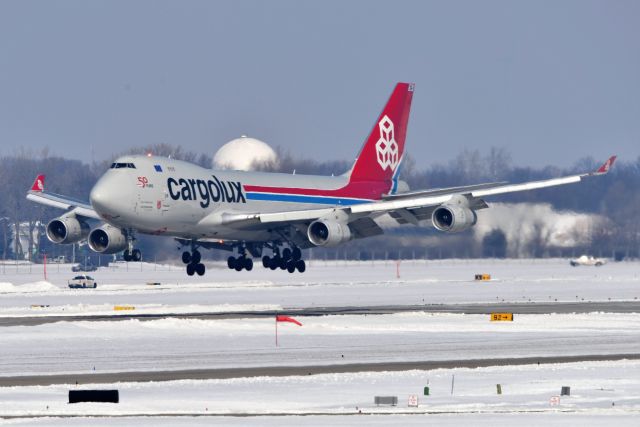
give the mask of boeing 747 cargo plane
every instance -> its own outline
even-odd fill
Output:
[[[69,244],[87,239],[89,247],[97,253],[112,254],[123,251],[125,261],[141,261],[141,253],[134,245],[137,233],[172,236],[188,249],[181,255],[188,275],[206,273],[198,248],[224,249],[238,254],[228,258],[228,267],[237,271],[253,269],[253,257],[261,257],[264,268],[304,272],[306,267],[301,250],[316,246],[335,246],[348,241],[382,234],[383,230],[374,219],[387,213],[400,224],[430,223],[438,230],[449,233],[464,231],[477,223],[476,210],[488,208],[484,198],[489,196],[579,182],[585,177],[606,174],[615,160],[613,155],[595,172],[519,184],[489,183],[457,187],[409,191],[408,186],[399,179],[414,84],[398,83],[378,118],[351,169],[342,176],[311,176],[287,174],[212,170],[174,159],[143,156],[119,157],[93,187],[88,204],[44,191],[44,176],[38,176],[27,196],[29,200],[66,210],[63,215],[50,221],[46,230],[48,238],[54,243]],[[92,229],[89,223],[99,221]]]

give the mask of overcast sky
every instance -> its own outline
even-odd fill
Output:
[[[570,165],[577,159],[589,155],[603,160],[613,152],[630,161],[640,156],[640,1],[346,1],[23,1],[0,0],[0,155],[13,154],[18,146],[38,151],[47,146],[53,153],[86,161],[103,159],[129,148],[162,142],[182,145],[186,150],[213,154],[222,144],[244,133],[304,157],[322,159],[353,159],[396,82],[416,82],[407,149],[421,167],[449,161],[465,148],[487,151],[490,146],[507,147],[518,166]]]

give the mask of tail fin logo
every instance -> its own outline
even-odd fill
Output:
[[[380,133],[380,138],[376,144],[377,160],[382,169],[385,170],[389,167],[393,172],[399,164],[399,148],[394,136],[394,125],[387,115],[385,115],[378,124]]]
[[[45,176],[43,175],[38,175],[34,181],[31,188],[31,191],[39,192],[43,192],[44,190],[44,184]]]

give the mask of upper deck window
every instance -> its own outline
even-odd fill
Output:
[[[136,169],[135,165],[132,163],[123,163],[115,162],[111,164],[110,168],[113,169],[125,168]]]

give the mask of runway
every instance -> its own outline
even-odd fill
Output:
[[[278,377],[303,376],[334,373],[339,374],[345,373],[399,371],[463,368],[478,368],[482,367],[583,362],[594,361],[640,360],[640,353],[629,354],[552,356],[512,358],[467,359],[461,360],[363,363],[298,366],[275,366],[240,368],[194,369],[188,370],[119,372],[78,374],[35,375],[0,377],[0,387],[25,386],[43,386],[59,384],[89,384],[104,383],[191,380],[202,380],[259,377]]]
[[[272,317],[277,314],[287,314],[305,317],[310,316],[341,315],[378,315],[411,312],[474,314],[489,314],[495,312],[507,312],[516,314],[587,313],[594,312],[617,313],[640,313],[640,301],[614,301],[610,302],[596,302],[510,303],[480,304],[447,304],[361,306],[296,308],[286,308],[282,310],[213,312],[183,313],[171,312],[160,314],[137,314],[133,313],[109,315],[35,316],[8,316],[0,317],[0,327],[19,326],[33,326],[58,322],[95,321],[154,320],[170,318],[211,320],[222,319],[257,318]]]

